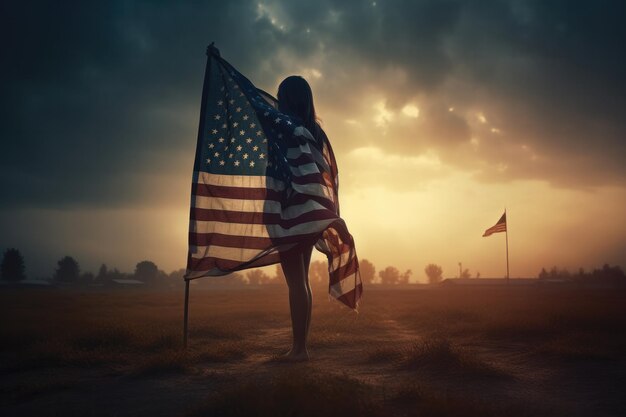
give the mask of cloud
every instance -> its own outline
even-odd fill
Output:
[[[343,152],[385,140],[384,153],[420,155],[432,151],[446,164],[472,172],[482,181],[507,181],[532,177],[567,187],[590,187],[606,184],[623,184],[626,124],[624,120],[626,57],[620,53],[626,29],[620,20],[626,6],[621,2],[586,3],[561,1],[418,1],[376,2],[323,0],[316,2],[294,1],[258,1],[155,4],[151,2],[64,3],[60,5],[12,3],[6,10],[11,23],[3,28],[7,39],[2,76],[6,80],[0,104],[3,115],[0,184],[2,207],[108,206],[162,203],[167,196],[161,184],[190,177],[189,158],[194,150],[206,44],[214,40],[226,58],[263,88],[272,92],[282,77],[295,72],[305,74],[311,81],[328,129],[341,138],[336,148]],[[387,113],[400,115],[408,102],[419,109],[419,117],[382,118],[385,134],[372,118],[373,106],[383,101]]]

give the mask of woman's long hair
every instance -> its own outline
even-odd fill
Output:
[[[277,95],[278,103],[278,110],[289,115],[298,117],[313,136],[317,138],[321,128],[317,122],[317,118],[314,105],[312,91],[308,83],[303,77],[294,75],[284,79],[279,86]]]

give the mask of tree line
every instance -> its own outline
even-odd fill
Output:
[[[544,266],[538,274],[538,278],[545,281],[554,280],[576,283],[580,283],[617,284],[626,284],[626,276],[620,266],[612,266],[608,264],[604,264],[601,268],[596,268],[590,271],[586,271],[581,267],[575,272],[571,272],[566,268],[559,268],[554,266],[548,271]]]
[[[147,286],[160,287],[170,287],[182,285],[186,270],[183,268],[167,273],[159,268],[154,262],[147,260],[137,263],[132,273],[121,272],[116,268],[110,269],[106,264],[102,264],[96,274],[88,271],[82,271],[77,260],[71,256],[65,256],[57,261],[57,265],[50,278],[51,282],[63,285],[112,285],[116,283],[124,284],[128,280],[136,280]],[[285,276],[279,264],[275,266],[274,274],[270,274],[262,269],[253,269],[220,277],[209,277],[197,280],[197,285],[209,287],[216,286],[236,287],[249,285],[253,286],[285,283]],[[377,272],[373,263],[366,259],[359,261],[362,281],[366,284],[395,285],[408,284],[413,273],[410,269],[403,272],[393,266],[388,266]],[[5,281],[17,283],[26,279],[24,258],[18,249],[10,248],[4,252],[0,269],[0,278]],[[328,285],[328,262],[316,260],[311,262],[309,270],[309,281],[312,286]],[[442,281],[443,273],[441,266],[434,264],[428,264],[424,270],[430,284]]]

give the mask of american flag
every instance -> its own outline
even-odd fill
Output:
[[[190,280],[203,277],[225,275],[235,271],[279,263],[281,255],[299,246],[313,245],[327,256],[329,267],[329,294],[356,311],[362,292],[362,283],[353,239],[339,213],[337,166],[331,146],[325,135],[317,139],[295,118],[278,111],[276,99],[256,87],[218,54],[218,50],[211,46],[207,50],[208,59],[205,76],[191,196],[188,261],[185,279]]]
[[[483,237],[485,237],[489,236],[494,233],[502,232],[506,232],[507,231],[506,218],[506,212],[505,212],[495,225],[489,228],[484,232]]]

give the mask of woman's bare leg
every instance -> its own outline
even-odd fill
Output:
[[[286,278],[289,289],[289,299],[292,323],[293,341],[293,346],[287,355],[291,359],[304,360],[308,359],[308,352],[306,346],[306,341],[308,330],[308,324],[310,320],[311,304],[311,294],[308,282],[308,272],[305,268],[305,260],[307,257],[306,252],[299,251],[286,254],[281,261],[281,265]]]
[[[303,258],[305,274],[306,278],[306,287],[308,294],[309,301],[308,305],[309,309],[308,309],[306,329],[305,333],[308,338],[309,331],[311,318],[312,308],[312,292],[310,286],[309,276],[309,272],[310,262],[312,254],[313,246],[309,248],[305,249]]]

